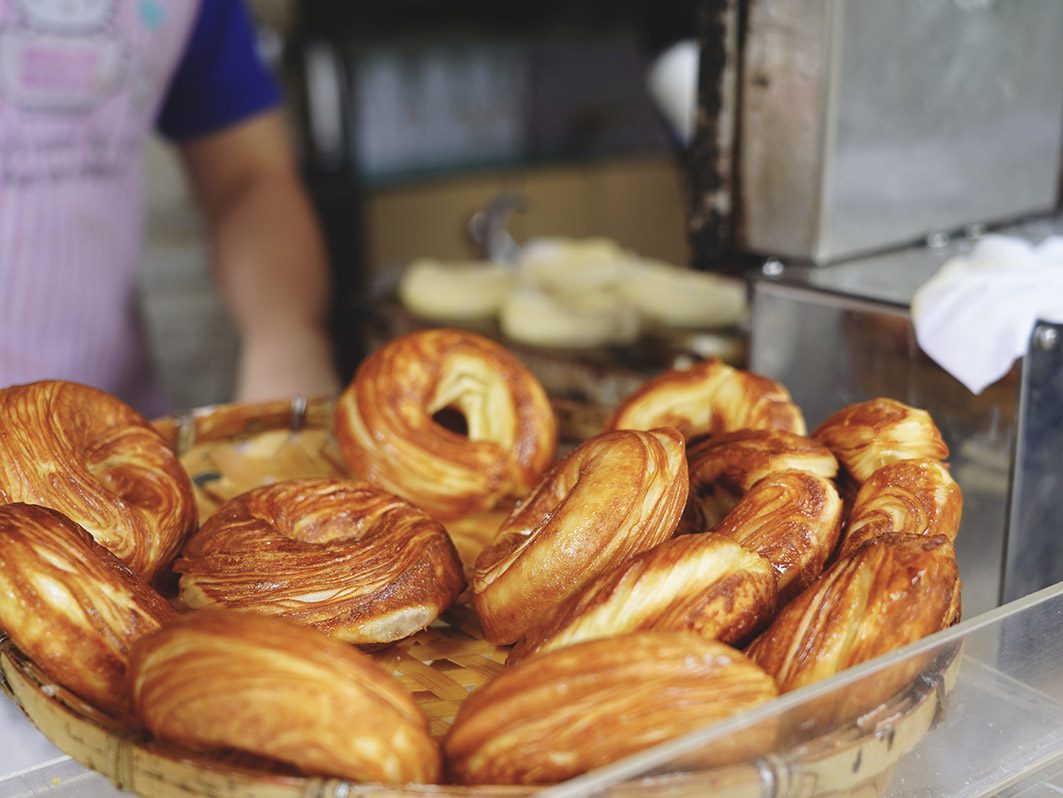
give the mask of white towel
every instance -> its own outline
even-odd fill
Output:
[[[911,306],[917,342],[929,356],[976,395],[1005,375],[1016,360],[1025,355],[1036,321],[1063,323],[1063,237],[1050,237],[1037,246],[1016,237],[989,235],[980,240],[969,255],[950,260],[917,291]]]

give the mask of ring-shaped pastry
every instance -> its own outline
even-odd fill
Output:
[[[687,439],[706,433],[720,433],[748,429],[776,429],[802,435],[806,432],[804,417],[784,386],[763,376],[734,368],[719,360],[704,360],[685,369],[673,369],[660,374],[644,383],[618,405],[606,425],[606,430],[627,429],[649,429],[666,426],[677,428]]]
[[[463,703],[443,744],[448,766],[460,782],[467,784],[552,784],[609,763],[773,699],[778,692],[771,678],[735,649],[718,642],[683,633],[643,632],[589,641],[533,656],[506,670],[469,695]],[[775,727],[765,723],[714,744],[711,756],[719,761],[738,761],[764,754],[774,743]]]
[[[254,489],[225,503],[188,541],[174,568],[180,575],[180,597],[189,608],[226,607],[279,616],[311,626],[347,642],[359,644],[387,643],[426,628],[463,590],[464,578],[457,552],[442,525],[415,506],[366,482],[301,478]]]
[[[676,430],[662,429],[648,432],[625,430],[599,435],[583,443],[546,475],[525,502],[514,510],[499,529],[494,540],[476,559],[472,597],[487,640],[501,644],[514,642],[587,583],[611,567],[664,541],[672,534],[684,506],[688,488],[684,440]]]
[[[887,534],[942,534],[951,541],[955,540],[961,520],[963,503],[962,492],[944,464],[936,460],[903,460],[878,468],[861,486],[853,505],[839,551],[840,557],[848,554],[868,540]]]
[[[543,624],[531,630],[510,652],[506,665],[513,665],[531,655],[598,638],[640,631],[688,632],[733,645],[741,645],[768,622],[776,609],[776,577],[768,560],[724,535],[680,535],[612,568],[567,601]]]
[[[557,440],[557,422],[542,385],[520,361],[501,346],[478,334],[450,329],[437,329],[411,333],[390,341],[364,360],[336,406],[335,429],[342,454],[353,473],[413,502],[440,520],[451,520],[487,510],[506,497],[526,495],[553,461]],[[436,421],[437,413],[456,410],[463,418],[467,434],[452,431]]]
[[[832,453],[825,446],[810,438],[778,430],[743,430],[737,432],[708,436],[689,443],[687,455],[691,486],[688,501],[680,527],[680,532],[700,532],[714,528],[755,484],[769,474],[787,470],[799,470],[829,479],[837,475],[838,465]]]
[[[129,674],[134,706],[141,723],[158,738],[191,749],[235,749],[287,762],[306,774],[399,784],[437,781],[441,770],[439,747],[430,736],[425,713],[399,681],[358,650],[313,629],[274,618],[223,610],[204,610],[184,614],[158,632],[140,639],[132,651]]]
[[[176,615],[172,607],[114,555],[94,541],[86,531],[57,511],[34,505],[16,503],[0,506],[0,628],[46,675],[104,712],[125,719],[131,711],[125,682],[129,651],[134,641]]]
[[[837,546],[842,524],[843,503],[832,481],[819,475],[798,470],[787,470],[772,473],[755,483],[710,535],[724,535],[763,557],[771,564],[777,578],[778,606],[784,606],[818,578]]]
[[[945,628],[957,618],[960,588],[959,573],[952,544],[946,537],[902,534],[876,537],[835,562],[806,590],[783,609],[767,629],[747,649],[748,656],[775,678],[781,692],[787,692],[820,680]]]
[[[196,527],[196,508],[190,479],[175,456],[155,430],[132,408],[105,392],[76,383],[45,381],[0,390],[0,503],[22,502],[55,508],[85,529],[95,540],[149,581],[172,560],[186,535]]]
[[[881,397],[848,406],[831,415],[816,428],[812,436],[828,447],[857,483],[863,483],[878,469],[885,465],[902,460],[915,459],[947,459],[949,452],[940,432],[927,411],[909,406],[895,400]]]

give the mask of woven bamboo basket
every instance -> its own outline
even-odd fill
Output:
[[[435,785],[388,786],[302,776],[279,765],[239,754],[215,755],[185,750],[151,740],[145,733],[123,726],[48,679],[7,639],[0,641],[0,686],[56,746],[123,789],[154,798],[186,798],[197,795],[219,798],[334,798],[408,796],[463,796],[467,798],[530,795],[542,788]],[[891,701],[850,724],[786,751],[784,758],[774,754],[750,762],[648,777],[611,786],[607,794],[619,796],[727,796],[756,798],[789,796],[880,795],[897,760],[913,748],[934,722],[955,679],[960,659],[954,655],[940,659]],[[208,517],[221,503],[253,487],[288,478],[349,476],[331,431],[332,400],[297,400],[251,405],[227,405],[204,408],[184,416],[156,421],[156,427],[178,455],[192,478],[201,519]],[[484,641],[473,609],[460,600],[427,630],[371,654],[409,689],[428,715],[433,735],[444,736],[465,696],[503,669],[507,650]],[[447,526],[467,569],[502,518],[498,512]],[[555,404],[564,440],[579,441],[599,431],[603,419],[597,412],[578,405]]]

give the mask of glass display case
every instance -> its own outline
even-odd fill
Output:
[[[602,795],[630,796],[645,795],[809,796],[848,795],[914,796],[1055,795],[1063,791],[1063,583],[970,619],[917,643],[780,698],[744,714],[540,792],[554,798]],[[112,796],[122,794],[104,778],[65,757],[0,779],[0,798],[31,796]],[[304,794],[341,797],[355,795],[528,794],[519,792],[456,788],[378,789],[334,780],[304,780]]]

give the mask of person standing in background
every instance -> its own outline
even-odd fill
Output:
[[[241,338],[235,398],[248,401],[300,395],[334,394],[340,386],[326,329],[329,283],[323,241],[300,181],[278,107],[279,91],[256,57],[246,8],[234,0],[0,0],[0,387],[43,379],[65,379],[91,384],[119,396],[149,417],[170,411],[152,368],[137,301],[138,263],[145,203],[141,158],[146,139],[156,128],[177,145],[208,223],[216,281]],[[32,765],[59,754],[10,702],[0,699],[0,774]]]
[[[138,306],[137,279],[145,200],[141,159],[145,139],[156,129],[177,145],[209,229],[215,279],[241,339],[235,398],[243,401],[334,393],[340,387],[326,326],[330,282],[322,238],[299,176],[278,106],[279,90],[257,58],[246,8],[237,0],[0,0],[0,387],[42,379],[68,379],[93,385],[119,396],[150,417],[169,410],[153,370]]]

